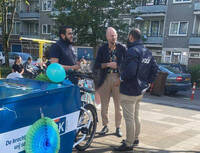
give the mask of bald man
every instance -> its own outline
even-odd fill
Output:
[[[97,88],[100,95],[101,101],[101,112],[103,128],[102,129],[99,133],[100,135],[104,135],[109,132],[108,125],[108,109],[110,98],[112,95],[114,101],[115,111],[115,116],[116,136],[121,137],[122,135],[120,128],[121,120],[122,117],[121,112],[119,97],[119,87],[115,86],[115,81],[118,80],[119,76],[119,68],[122,62],[125,57],[126,52],[126,48],[122,45],[119,43],[117,43],[117,33],[115,29],[111,27],[108,27],[106,33],[106,37],[108,42],[99,48],[96,59],[94,67],[96,69],[100,69],[100,78],[98,83],[97,84]]]

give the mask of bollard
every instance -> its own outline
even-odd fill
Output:
[[[154,86],[153,82],[150,87],[150,94],[152,91]]]
[[[194,96],[196,88],[196,82],[194,82],[193,85],[191,98],[191,101],[194,100]]]

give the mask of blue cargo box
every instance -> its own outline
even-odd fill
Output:
[[[28,130],[32,124],[36,121],[41,118],[41,109],[44,114],[44,116],[53,119],[57,123],[59,130],[61,140],[60,149],[59,153],[71,153],[75,137],[75,131],[77,127],[79,112],[81,104],[80,99],[80,92],[78,87],[73,85],[63,83],[61,84],[56,84],[26,79],[4,79],[0,81],[0,153],[24,153],[25,137]]]

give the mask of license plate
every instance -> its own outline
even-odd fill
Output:
[[[189,78],[184,79],[187,81],[188,81],[191,79]]]

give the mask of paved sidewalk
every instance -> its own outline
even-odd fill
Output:
[[[140,114],[142,127],[141,131],[140,140],[141,144],[132,151],[128,152],[145,153],[149,153],[153,152],[158,153],[200,153],[200,111],[195,110],[188,108],[182,108],[176,104],[175,106],[171,106],[154,103],[148,102],[141,102],[141,112]],[[125,124],[123,119],[122,126],[122,130],[124,135],[123,138],[119,138],[113,135],[113,132],[115,132],[114,121],[114,108],[112,100],[111,101],[109,111],[109,119],[110,117],[109,130],[110,128],[109,134],[103,137],[99,137],[97,134],[90,148],[82,153],[115,153],[112,150],[114,146],[119,146],[121,141],[125,136]],[[98,111],[99,120],[98,127],[98,132],[102,128],[101,123],[100,111]],[[73,151],[75,153],[78,151]]]

